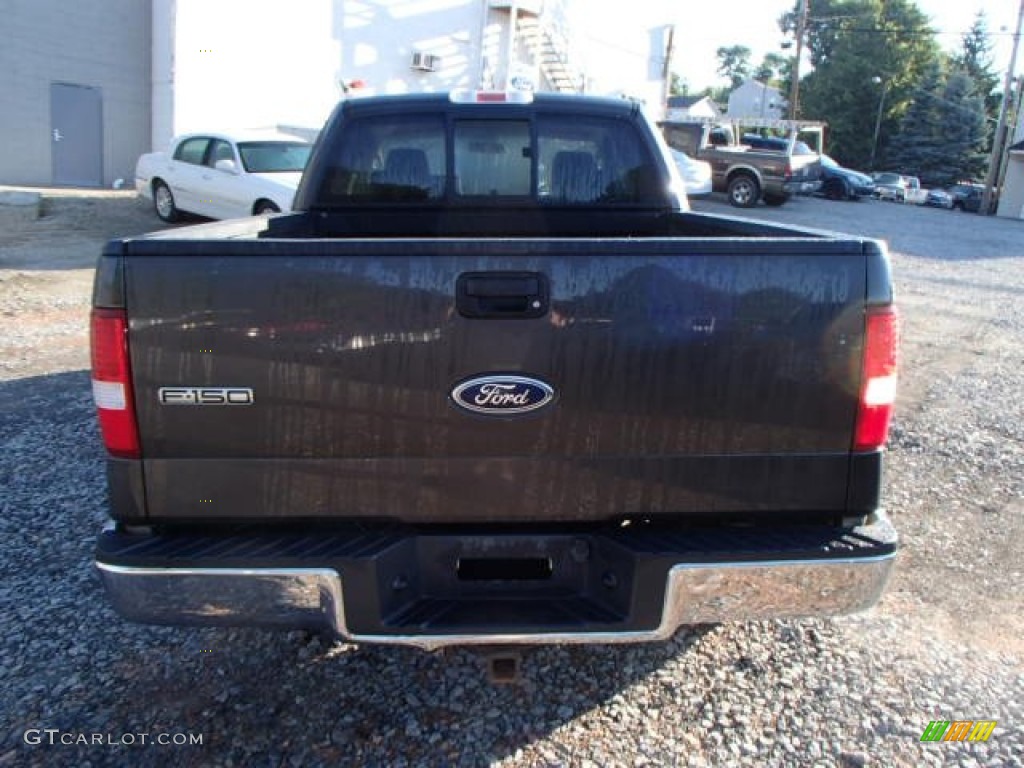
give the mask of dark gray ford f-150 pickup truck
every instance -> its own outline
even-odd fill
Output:
[[[98,264],[92,324],[94,394],[106,446],[112,523],[100,536],[95,558],[109,597],[122,616],[142,622],[202,625],[259,625],[326,630],[353,641],[415,645],[644,641],[667,638],[682,624],[852,612],[877,601],[893,563],[897,538],[879,501],[882,459],[895,390],[897,331],[887,254],[879,242],[689,212],[658,129],[629,101],[574,97],[458,93],[355,99],[339,105],[316,144],[291,215],[202,225],[109,243]]]

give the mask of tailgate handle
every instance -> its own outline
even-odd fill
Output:
[[[549,303],[549,289],[546,274],[532,272],[470,272],[459,274],[456,283],[456,307],[462,316],[470,318],[538,318],[547,314]]]

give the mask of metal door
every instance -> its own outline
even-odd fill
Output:
[[[102,186],[103,180],[102,132],[102,99],[100,90],[93,87],[62,83],[51,83],[51,138],[53,183],[59,185],[82,186]]]

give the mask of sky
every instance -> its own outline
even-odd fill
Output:
[[[792,56],[792,48],[787,51],[779,47],[783,39],[777,24],[778,17],[796,6],[795,0],[629,0],[629,18],[636,24],[650,26],[674,24],[675,30],[672,69],[685,79],[692,92],[726,84],[717,73],[716,49],[723,46],[744,45],[752,50],[752,63],[757,64],[768,51]],[[993,65],[1002,78],[1009,63],[1012,40],[1020,7],[1020,0],[917,0],[917,5],[931,20],[941,46],[948,50],[958,49],[962,35],[971,25],[978,10],[985,10],[990,34],[995,45]],[[603,48],[614,50],[621,55],[648,56],[650,49],[642,39],[622,40],[622,20],[614,14],[591,14],[584,19],[588,68],[603,85],[613,88],[614,72],[603,72],[600,56],[593,53]],[[1018,55],[1016,71],[1024,70],[1024,50]],[[583,5],[590,6],[595,0],[582,0]]]

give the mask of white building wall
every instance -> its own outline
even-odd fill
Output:
[[[277,0],[154,0],[154,148],[163,148],[172,135],[197,130],[233,129],[286,125],[319,128],[340,99],[375,94],[432,91],[478,86],[484,65],[501,60],[508,13],[488,9],[487,0],[304,0],[286,5]],[[440,57],[436,71],[419,71],[410,67],[415,51]],[[358,81],[359,88],[345,88]]]
[[[569,11],[572,22],[568,29],[574,37],[573,50],[580,69],[586,76],[586,91],[597,95],[622,96],[636,99],[644,103],[649,113],[659,119],[664,119],[666,89],[663,75],[669,39],[670,20],[678,15],[677,3],[672,0],[645,0],[641,3],[600,6],[593,0],[577,0]]]
[[[277,0],[153,0],[153,147],[162,150],[173,135],[191,131],[286,126],[319,128],[340,99],[367,95],[412,92],[437,92],[460,88],[505,88],[510,72],[529,73],[539,89],[547,88],[527,38],[518,35],[509,45],[511,8],[533,14],[542,9],[541,2],[496,2],[492,0],[304,0],[288,3]],[[659,106],[662,92],[661,76],[651,79],[663,60],[653,55],[651,26],[620,24],[619,34],[632,43],[627,56],[616,46],[597,58],[615,74],[618,91]],[[417,71],[410,66],[415,52],[438,56],[436,71]],[[561,16],[573,0],[550,0],[545,15],[557,7]],[[569,39],[572,50],[585,49],[585,38]],[[600,92],[611,92],[611,81]]]
[[[729,118],[753,118],[780,119],[784,117],[787,103],[779,90],[755,80],[749,79],[731,92],[728,99],[727,114]]]
[[[1024,218],[1024,152],[1010,152],[1007,162],[1005,176],[1000,195],[997,210],[997,214],[1002,217],[1015,218]]]
[[[174,81],[176,0],[153,0],[151,16],[151,35],[152,39],[151,60],[151,149],[164,149],[169,143],[174,134]]]
[[[269,126],[281,123],[320,126],[339,96],[340,34],[345,19],[338,9],[344,4],[330,0],[304,0],[288,4],[274,0],[176,0],[174,13],[162,19],[171,25],[165,36],[173,42],[164,51],[155,46],[153,54],[165,57],[165,63],[153,70],[166,71],[166,56],[171,52],[172,94],[171,126],[161,125],[163,136],[198,130],[224,130]]]
[[[131,180],[137,155],[147,147],[150,130],[149,79],[150,24],[148,3],[137,0],[91,0],[85,3],[70,3],[65,0],[6,0],[0,4],[0,139],[0,184],[48,185],[53,181],[50,92],[51,83],[73,84],[98,89],[102,100],[102,184],[109,185],[118,179]]]
[[[1005,172],[996,213],[1001,217],[1016,218],[1024,219],[1024,151],[1008,151]],[[1013,137],[1009,142],[1010,146],[1016,145],[1024,141],[1024,120],[1018,111],[1016,125]]]

